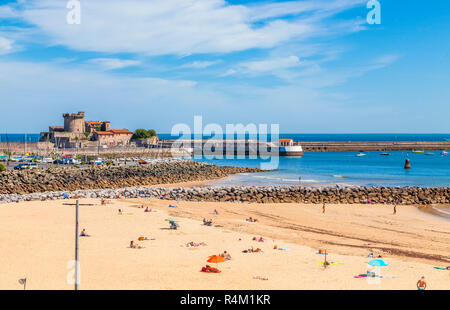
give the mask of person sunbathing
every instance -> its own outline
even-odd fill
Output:
[[[231,260],[231,255],[226,251],[225,251],[219,256],[221,256],[229,260]]]
[[[207,226],[211,226],[213,222],[212,223],[212,219],[211,218],[208,222],[206,219],[203,219],[203,224]]]
[[[133,242],[135,241],[130,241],[130,248],[133,248],[138,249],[142,248],[139,244],[135,243]]]
[[[206,267],[202,267],[202,272],[211,273],[220,273],[221,271],[219,269],[212,267],[208,265],[204,266]]]
[[[219,215],[219,213],[215,208],[214,213],[217,215]]]
[[[103,199],[101,199],[101,205],[106,205],[106,201]]]
[[[85,230],[86,229],[83,229],[80,235],[82,237],[89,237],[91,236],[87,234]]]
[[[151,208],[150,210],[147,206],[144,212],[151,212]]]

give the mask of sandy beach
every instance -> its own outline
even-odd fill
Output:
[[[450,265],[450,226],[448,220],[423,213],[413,206],[399,206],[396,216],[392,214],[392,206],[380,205],[328,205],[323,215],[321,205],[184,202],[150,199],[114,200],[102,206],[99,199],[84,199],[79,202],[95,205],[80,207],[80,231],[84,228],[91,237],[81,237],[79,246],[81,275],[80,289],[370,289],[416,289],[415,285],[420,276],[425,276],[429,289],[450,289],[450,273],[446,270],[437,270],[433,266],[444,267]],[[27,277],[27,289],[74,289],[67,280],[71,271],[70,261],[74,259],[74,207],[62,203],[74,203],[73,199],[41,202],[35,201],[0,205],[0,289],[24,289],[17,280]],[[378,271],[384,278],[353,278],[366,272],[369,252],[382,256],[389,265]],[[227,250],[233,258],[229,261],[210,265],[223,271],[218,274],[200,272],[209,256],[220,253]],[[327,249],[328,261],[336,263],[326,268],[319,264],[324,257],[315,253],[320,249]],[[181,226],[179,230],[169,230],[168,217],[176,218]],[[263,253],[242,253],[250,247],[263,249]],[[202,218],[213,219],[214,225],[210,227],[202,225]],[[187,242],[205,242],[206,246],[186,247]],[[138,249],[128,248],[132,239],[144,248]],[[244,221],[248,216],[259,219],[255,224]],[[143,212],[142,205],[149,207],[156,212]],[[251,239],[263,236],[265,242],[258,242]],[[136,241],[141,236],[155,240]],[[256,275],[269,280],[253,279]],[[211,214],[216,208],[220,215]],[[169,203],[178,208],[168,208]],[[274,249],[275,245],[286,250]],[[117,214],[120,208],[125,214]]]

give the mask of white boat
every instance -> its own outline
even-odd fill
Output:
[[[450,153],[446,151],[442,151],[441,154],[442,155],[447,155]]]
[[[367,154],[363,153],[359,153],[355,156],[360,157],[367,156]]]

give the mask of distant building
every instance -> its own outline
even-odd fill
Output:
[[[294,144],[293,139],[279,139],[279,146],[283,147],[288,146],[293,146]]]
[[[63,114],[64,122],[64,126],[50,126],[48,132],[42,132],[40,140],[43,141],[49,141],[53,143],[58,147],[71,147],[82,146],[84,142],[91,141],[97,141],[99,145],[116,146],[129,144],[133,133],[126,129],[110,129],[110,121],[85,121],[85,112],[79,112],[77,113],[67,113]]]

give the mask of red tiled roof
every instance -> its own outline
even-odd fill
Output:
[[[134,133],[126,129],[110,129],[109,132],[111,132],[115,134],[132,134]]]
[[[97,135],[114,135],[114,133],[107,131],[99,131],[95,132]]]
[[[279,139],[280,142],[288,142],[293,141],[293,139]]]

